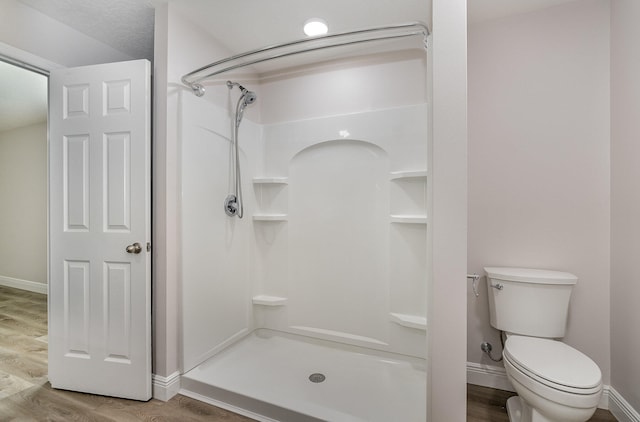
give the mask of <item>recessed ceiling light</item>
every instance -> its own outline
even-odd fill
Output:
[[[310,37],[314,36],[323,35],[327,33],[328,29],[327,23],[323,19],[315,18],[311,18],[306,21],[304,25],[304,33]]]

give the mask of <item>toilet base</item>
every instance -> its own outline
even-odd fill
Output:
[[[506,403],[506,407],[509,419],[510,422],[520,422],[522,415],[522,409],[521,400],[519,396],[513,396],[508,399]]]
[[[506,407],[509,419],[510,422],[551,422],[566,421],[570,419],[564,417],[568,414],[563,415],[561,419],[550,419],[545,416],[525,402],[524,402],[520,396],[512,396],[507,400]],[[588,420],[593,412],[591,412],[588,416],[580,413],[576,414],[572,412],[570,416],[572,416],[571,420],[576,422]],[[583,416],[588,417],[585,420]]]

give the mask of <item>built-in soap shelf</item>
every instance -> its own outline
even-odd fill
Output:
[[[256,184],[288,184],[288,177],[254,177],[253,179],[253,183]]]
[[[427,169],[420,169],[418,170],[410,170],[394,171],[390,172],[390,180],[396,182],[426,182],[427,173]],[[412,214],[394,213],[390,215],[390,223],[411,224],[418,224],[427,225],[427,216],[423,214]]]
[[[390,217],[390,223],[413,224],[420,224],[427,225],[427,215],[413,215],[392,214]]]
[[[254,214],[253,216],[253,220],[255,221],[270,222],[285,222],[289,219],[287,214]]]
[[[271,306],[281,306],[285,305],[288,299],[283,297],[274,296],[266,295],[257,295],[252,298],[252,302],[254,305]]]
[[[253,178],[254,190],[265,193],[269,192],[273,193],[280,186],[288,185],[288,177],[280,176],[260,176]],[[259,212],[253,215],[253,220],[257,222],[285,222],[289,219],[287,213]]]
[[[425,178],[427,177],[427,170],[408,170],[404,171],[396,171],[390,173],[390,180],[397,180],[397,181],[410,179]]]
[[[412,328],[420,330],[426,330],[426,317],[419,316],[415,315],[402,314],[398,313],[389,313],[390,319],[393,322],[397,324],[405,327]]]

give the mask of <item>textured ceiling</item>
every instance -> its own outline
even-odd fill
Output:
[[[23,3],[62,23],[75,29],[84,34],[100,41],[136,59],[144,58],[153,59],[154,9],[151,0],[19,0]]]

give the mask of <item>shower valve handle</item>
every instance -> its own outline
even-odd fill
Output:
[[[225,213],[229,216],[234,216],[238,213],[239,209],[239,205],[236,196],[232,194],[229,194],[225,200],[224,205]]]

